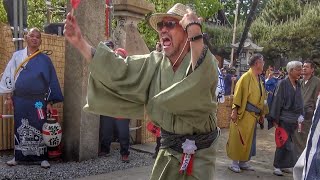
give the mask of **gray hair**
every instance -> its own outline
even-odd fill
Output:
[[[248,63],[250,67],[253,67],[258,60],[263,60],[263,55],[259,53],[255,53],[257,54],[253,54],[250,58]]]
[[[288,73],[295,68],[300,67],[302,67],[303,64],[299,61],[292,61],[288,62],[288,63],[286,67],[286,69]]]

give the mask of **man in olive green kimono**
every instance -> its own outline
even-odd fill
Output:
[[[229,136],[226,148],[228,157],[232,160],[232,164],[229,167],[230,170],[237,173],[241,172],[241,170],[255,170],[247,163],[253,155],[254,157],[256,153],[256,129],[257,121],[263,122],[264,115],[268,113],[265,88],[264,88],[262,80],[260,78],[260,74],[262,73],[264,64],[263,56],[260,54],[254,54],[250,59],[249,64],[250,68],[247,72],[243,74],[239,80],[236,85],[235,92],[233,99],[232,112],[231,116],[232,122],[230,123]]]
[[[316,67],[314,63],[312,61],[308,60],[304,62],[303,67],[303,79],[301,82],[301,86],[303,98],[304,112],[304,120],[302,123],[301,127],[301,131],[295,131],[295,135],[293,137],[293,141],[296,145],[298,154],[299,154],[299,157],[305,148],[312,121],[313,114],[316,106],[316,103],[320,89],[320,79],[313,75]]]
[[[200,20],[195,13],[179,2],[166,13],[153,14],[149,19],[150,26],[158,32],[163,51],[159,52],[154,51],[149,54],[130,56],[123,60],[120,56],[115,56],[114,52],[102,43],[95,49],[85,41],[74,16],[68,13],[65,28],[65,37],[73,46],[79,50],[89,63],[90,74],[88,88],[87,103],[83,109],[88,112],[115,117],[121,117],[133,119],[143,119],[144,111],[157,126],[161,127],[161,146],[150,179],[199,180],[214,180],[215,168],[215,145],[220,132],[216,126],[216,114],[217,104],[215,94],[218,76],[216,60],[203,42]]]

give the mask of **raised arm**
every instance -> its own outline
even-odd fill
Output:
[[[192,69],[194,70],[200,57],[203,52],[204,48],[204,44],[203,37],[201,29],[201,18],[197,18],[199,17],[192,11],[193,10],[187,9],[187,13],[184,16],[180,22],[181,26],[185,29],[188,35],[188,39],[190,43],[191,57],[192,65]]]
[[[64,33],[65,37],[70,44],[74,47],[84,56],[88,63],[89,62],[90,62],[94,53],[95,50],[94,49],[83,37],[79,26],[75,17],[69,13],[68,12],[64,28]]]

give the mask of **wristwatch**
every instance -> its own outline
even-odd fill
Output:
[[[202,39],[203,38],[203,34],[201,34],[190,38],[188,38],[188,41],[195,41],[199,39]]]

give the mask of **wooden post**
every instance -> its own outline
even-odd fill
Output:
[[[235,94],[234,93],[235,80],[231,79],[232,80],[231,89],[231,95]]]

